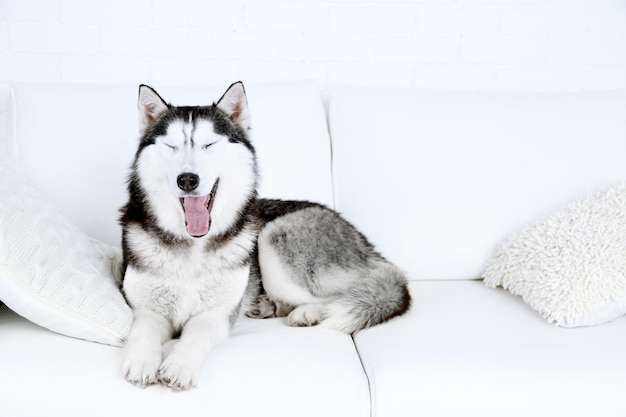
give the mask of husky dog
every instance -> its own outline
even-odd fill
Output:
[[[244,87],[240,81],[230,86],[218,102],[210,106],[178,107],[168,104],[151,87],[140,85],[138,101],[141,137],[128,180],[129,201],[121,210],[122,241],[124,264],[123,292],[134,313],[134,321],[124,350],[123,373],[129,382],[143,387],[160,382],[177,390],[189,389],[196,383],[200,368],[210,349],[227,335],[238,316],[242,314],[257,318],[285,316],[290,326],[311,326],[317,324],[350,333],[381,323],[404,313],[411,304],[404,274],[378,254],[364,236],[335,212],[321,205],[308,202],[257,199],[258,172],[255,151],[248,137],[249,115]]]

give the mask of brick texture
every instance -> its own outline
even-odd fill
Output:
[[[206,0],[0,0],[0,83],[25,82],[135,83],[199,85],[238,79],[257,82],[314,78],[326,92],[337,84],[365,84],[428,88],[497,91],[572,91],[626,87],[626,2],[622,0]]]

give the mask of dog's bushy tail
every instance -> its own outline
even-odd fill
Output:
[[[353,333],[366,328],[380,324],[405,313],[411,305],[411,297],[408,289],[406,276],[399,268],[385,260],[370,261],[369,267],[364,269],[358,285],[350,289],[334,300],[328,303],[325,309],[321,325],[348,333]]]

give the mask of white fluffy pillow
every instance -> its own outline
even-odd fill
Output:
[[[0,167],[0,277],[0,300],[13,310],[28,319],[55,332],[82,339],[118,346],[122,345],[132,323],[132,314],[119,289],[121,274],[121,255],[120,251],[86,236],[67,218],[43,199],[40,192],[21,174],[9,167]]]
[[[603,323],[626,314],[626,182],[589,195],[511,236],[488,262],[483,276],[485,284],[490,287],[500,286],[516,295],[520,295],[525,302],[549,321],[564,327],[587,326]]]

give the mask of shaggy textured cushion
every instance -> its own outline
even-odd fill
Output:
[[[588,326],[610,321],[626,313],[626,182],[589,195],[511,236],[488,262],[483,276],[485,284],[490,287],[500,286],[523,299],[531,307],[549,321],[563,327]]]
[[[17,313],[34,322],[55,332],[78,338],[117,346],[121,345],[129,330],[132,320],[132,314],[119,289],[121,274],[121,255],[120,251],[86,236],[67,218],[43,199],[40,192],[21,174],[9,167],[0,167],[0,271],[0,300]]]

